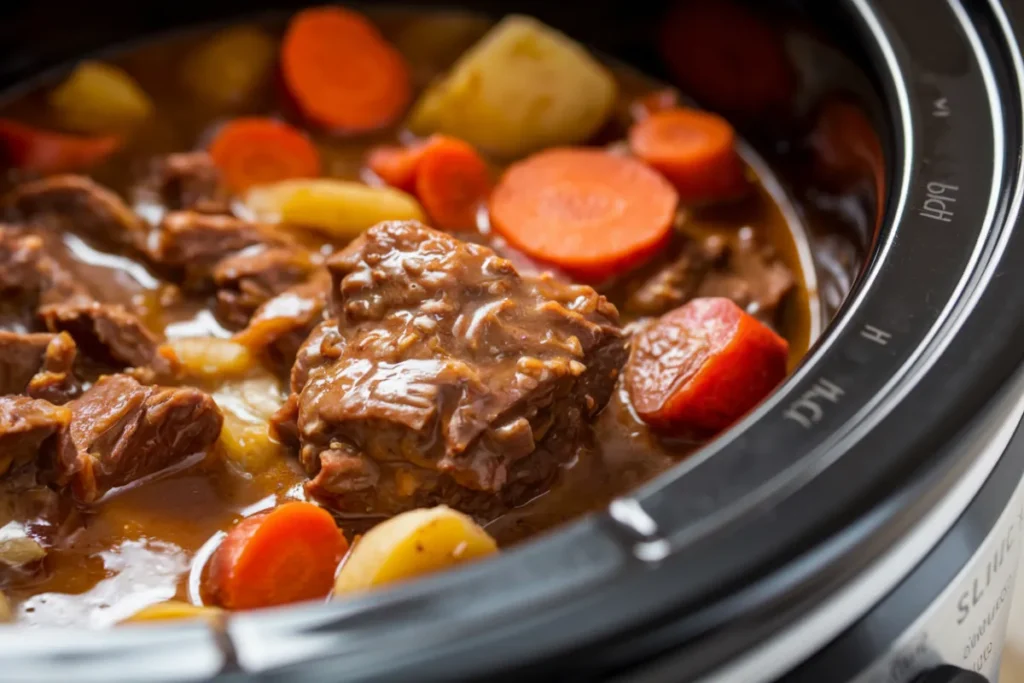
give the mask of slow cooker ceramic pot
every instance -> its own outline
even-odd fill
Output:
[[[609,508],[485,563],[351,601],[236,615],[217,625],[197,623],[96,632],[0,629],[0,680],[104,681],[334,681],[573,680],[945,683],[996,680],[1024,524],[1024,438],[1016,435],[1024,408],[1024,228],[1021,224],[1024,68],[1020,47],[1024,7],[1014,1],[906,0],[774,2],[768,10],[800,26],[802,38],[787,43],[809,98],[834,88],[855,93],[872,113],[886,152],[879,205],[859,236],[865,262],[847,294],[824,306],[825,328],[799,369],[753,413],[694,456]],[[49,1],[6,6],[0,24],[0,81],[7,88],[82,54],[201,22],[220,21],[274,5],[258,2],[122,4],[100,0],[88,3]],[[469,2],[461,3],[493,14],[531,13],[613,57],[662,76],[653,43],[664,2]],[[766,158],[781,150],[768,148],[754,123],[747,138]]]

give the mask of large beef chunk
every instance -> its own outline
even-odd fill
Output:
[[[166,376],[174,373],[176,359],[164,355],[158,338],[144,326],[138,318],[120,305],[92,302],[53,304],[41,307],[38,313],[47,329],[53,332],[67,332],[75,341],[84,354],[106,366],[117,369],[132,368],[151,371],[157,376]]]
[[[328,263],[334,279],[329,322],[312,335],[300,357],[303,369],[295,384],[303,384],[294,402],[301,461],[313,478],[307,491],[344,512],[393,514],[404,509],[443,502],[483,518],[490,518],[541,493],[552,484],[560,467],[576,456],[592,419],[607,402],[627,353],[615,308],[589,287],[563,283],[546,276],[520,277],[511,263],[484,246],[466,243],[413,222],[393,222],[378,225]]]
[[[197,389],[144,386],[125,374],[103,377],[79,398],[67,405],[71,413],[70,427],[61,434],[56,457],[57,484],[69,486],[77,500],[87,503],[95,501],[110,490],[183,463],[189,457],[206,451],[218,438],[223,418],[213,399]]]
[[[53,451],[59,435],[65,431],[71,419],[71,411],[68,407],[56,406],[46,401],[20,396],[0,396],[0,475],[30,463],[35,463],[46,453]]]
[[[44,399],[57,404],[65,403],[76,395],[80,388],[73,372],[77,349],[71,337],[65,333],[56,334],[38,333],[20,333],[0,331],[0,394],[26,394],[34,398]]]
[[[135,192],[139,199],[160,204],[168,211],[191,210],[212,214],[229,213],[229,196],[223,184],[220,172],[206,151],[172,153],[152,163],[149,175]]]
[[[74,175],[58,175],[19,185],[6,200],[9,216],[13,221],[64,231],[73,231],[103,242],[139,247],[145,243],[149,228],[125,203],[119,196],[84,176]]]
[[[268,247],[264,245],[256,245],[221,260],[214,268],[213,276],[217,291],[217,314],[222,323],[231,328],[240,328],[246,325],[256,310],[270,299],[293,286],[306,280],[319,265],[308,250],[296,247]]]

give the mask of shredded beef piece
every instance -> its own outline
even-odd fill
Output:
[[[236,335],[236,340],[252,349],[278,368],[286,372],[295,365],[300,348],[323,318],[331,285],[330,276],[326,269],[317,269],[309,280],[290,289],[264,303],[252,316],[247,327]]]
[[[19,333],[0,331],[0,394],[27,394],[34,398],[45,399],[56,404],[63,404],[78,394],[80,387],[73,373],[77,349],[71,337],[65,333],[58,334],[36,333]]]
[[[731,299],[751,314],[768,323],[774,323],[776,310],[784,298],[794,287],[795,281],[792,273],[776,256],[771,246],[758,243],[752,239],[742,240],[728,251],[727,261],[725,265],[709,273],[700,284],[697,295],[703,297],[723,296]]]
[[[70,487],[76,499],[84,503],[94,502],[110,490],[181,464],[191,456],[205,452],[218,439],[223,419],[213,399],[197,389],[144,386],[125,374],[103,377],[79,398],[67,405],[71,414],[70,426],[60,437],[56,456],[57,484]]]
[[[223,184],[220,172],[206,151],[170,154],[153,162],[149,176],[136,191],[140,198],[157,201],[169,211],[191,210],[209,214],[229,214],[229,195]]]
[[[139,248],[146,243],[148,227],[116,194],[84,176],[74,175],[60,175],[18,185],[7,198],[6,203],[10,218],[15,221],[61,231],[76,232],[100,241]]]
[[[37,235],[28,234],[14,227],[0,225],[0,293],[17,297],[21,306],[34,309],[40,304],[69,301],[86,301],[89,297],[85,289],[51,257],[46,253],[43,239]]]
[[[312,478],[306,491],[345,513],[389,514],[440,502],[489,519],[544,492],[555,481],[560,467],[576,456],[589,435],[589,422],[607,403],[627,352],[616,309],[590,287],[563,283],[549,276],[521,277],[511,263],[484,246],[469,244],[414,222],[389,222],[374,227],[328,264],[333,276],[331,317],[306,341],[293,374],[297,415],[278,414],[278,432],[294,418],[301,447],[300,459]]]
[[[138,318],[120,305],[95,302],[82,303],[54,304],[40,308],[39,314],[47,329],[53,332],[67,332],[75,341],[84,354],[105,365],[115,369],[134,368],[149,371],[157,376],[170,376],[175,370],[175,359],[162,353],[159,339],[144,326]]]
[[[56,438],[68,427],[71,417],[71,412],[67,407],[54,405],[46,401],[22,396],[8,395],[0,397],[0,475],[17,468],[46,458],[56,444]]]
[[[263,245],[256,245],[224,258],[214,267],[213,276],[217,290],[217,314],[222,323],[233,328],[244,327],[257,309],[273,297],[306,280],[319,266],[311,253],[304,249],[293,247],[267,247]]]
[[[634,315],[643,316],[657,316],[681,306],[696,295],[703,279],[725,252],[726,245],[724,240],[716,236],[705,240],[688,240],[684,245],[679,255],[658,268],[635,289],[625,302],[624,310]]]

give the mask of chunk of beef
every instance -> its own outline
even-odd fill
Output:
[[[160,265],[184,271],[186,284],[193,287],[203,287],[211,281],[214,266],[225,257],[255,245],[282,246],[292,244],[286,236],[267,227],[225,215],[210,215],[192,211],[175,211],[165,216],[147,249],[149,257]]]
[[[59,231],[73,231],[100,241],[139,248],[146,243],[148,227],[125,203],[119,196],[84,176],[74,175],[60,175],[18,185],[7,198],[6,204],[10,219],[18,222],[41,226]]]
[[[73,303],[54,304],[41,307],[39,313],[47,329],[52,332],[67,332],[85,355],[109,367],[118,369],[135,368],[153,373],[157,376],[169,376],[175,371],[175,358],[163,354],[159,339],[144,326],[138,318],[120,305],[95,302]]]
[[[264,303],[252,316],[247,327],[236,335],[236,340],[244,344],[284,372],[295,365],[300,348],[323,318],[331,285],[331,279],[327,270],[320,268],[305,282],[295,286]]]
[[[491,518],[545,491],[553,483],[561,466],[576,456],[589,433],[589,422],[608,401],[627,352],[616,309],[590,287],[562,283],[549,276],[521,277],[511,263],[484,246],[465,243],[414,222],[381,223],[328,262],[334,281],[330,303],[332,318],[306,345],[310,356],[301,360],[306,375],[296,401],[300,459],[312,478],[307,491],[344,512],[391,514],[410,508],[443,502],[483,518]]]
[[[17,297],[19,306],[33,310],[42,303],[70,301],[83,301],[89,298],[85,289],[51,257],[46,253],[44,242],[40,237],[10,226],[0,226],[0,290],[4,295]]]
[[[44,399],[57,404],[65,403],[76,395],[81,389],[72,371],[78,350],[71,337],[65,333],[56,334],[36,333],[19,333],[0,331],[0,394],[27,394],[34,398]]]
[[[640,282],[639,286],[628,296],[623,309],[632,315],[643,316],[657,316],[679,307],[695,296],[704,278],[726,251],[726,241],[717,235],[704,240],[686,240],[678,255],[656,268]]]
[[[42,459],[55,448],[58,436],[68,427],[71,417],[71,410],[64,406],[56,406],[46,401],[22,396],[9,395],[0,397],[0,475],[30,463],[34,463]]]
[[[233,328],[244,327],[258,308],[272,298],[293,286],[306,280],[319,265],[310,252],[298,247],[268,247],[264,245],[255,245],[223,259],[214,267],[213,276],[217,290],[217,314],[222,323]]]
[[[191,456],[203,453],[218,439],[223,419],[213,399],[197,389],[144,386],[125,374],[103,377],[79,398],[68,405],[71,415],[69,428],[60,436],[56,458],[57,484],[71,487],[75,499],[85,503],[94,502],[109,491],[183,463]]]
[[[222,181],[221,174],[206,151],[170,154],[152,163],[149,176],[135,192],[140,199],[159,203],[169,211],[190,210],[211,214],[229,214],[229,195]]]
[[[784,297],[794,287],[795,279],[787,266],[779,260],[771,246],[759,243],[749,235],[745,239],[741,239],[729,249],[726,264],[706,274],[698,290],[697,296],[706,297],[724,296],[731,299],[749,313],[770,324],[774,322],[775,314]]]

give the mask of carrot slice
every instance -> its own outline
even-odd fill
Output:
[[[333,587],[335,570],[348,549],[348,543],[328,512],[315,504],[304,502],[287,502],[269,511],[246,518],[233,527],[210,560],[209,572],[204,583],[207,594],[220,606],[231,609],[251,609],[327,597]]]
[[[118,136],[83,136],[66,134],[39,129],[12,120],[0,119],[0,155],[12,167],[43,174],[68,172],[85,169],[99,164],[121,147],[123,141]]]
[[[634,348],[626,370],[626,383],[634,408],[642,419],[656,429],[673,433],[706,435],[725,429],[762,400],[785,377],[789,343],[727,298],[697,298],[669,313],[634,338]]]
[[[388,185],[412,194],[415,190],[417,169],[425,148],[425,144],[420,143],[407,147],[388,145],[379,146],[372,149],[367,158],[367,167]]]
[[[676,188],[683,202],[711,202],[737,198],[749,189],[742,162],[735,149],[735,134],[733,128],[722,118],[709,112],[684,108],[676,108],[654,113],[632,126],[629,132],[629,142],[633,153],[664,174]]]
[[[795,93],[796,78],[780,36],[773,27],[746,8],[731,0],[682,0],[661,23],[661,51],[669,68],[685,91],[712,108],[748,116],[756,116],[783,109]]]
[[[285,85],[303,114],[314,123],[329,129],[345,132],[362,132],[386,126],[394,122],[408,106],[412,93],[408,67],[400,54],[365,17],[353,11],[337,7],[321,7],[304,10],[294,16],[285,35],[281,51],[281,68]]]
[[[491,189],[490,173],[486,163],[472,146],[461,140],[444,136],[435,136],[424,146],[416,171],[415,193],[436,228],[452,231],[471,231],[477,227],[477,211],[484,203]]]
[[[492,225],[511,245],[535,259],[549,263],[580,279],[596,281],[616,275],[644,262],[669,240],[678,203],[678,194],[664,178],[636,159],[585,148],[563,148],[544,151],[510,166],[492,194],[489,206]]]
[[[241,193],[253,186],[272,183],[288,179],[318,177],[321,171],[320,159],[316,148],[305,134],[284,122],[269,118],[246,117],[232,120],[221,128],[209,147],[209,152],[215,164],[221,171],[226,185],[235,193]]]

